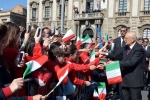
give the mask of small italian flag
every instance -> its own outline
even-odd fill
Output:
[[[100,63],[106,63],[107,61],[107,59],[105,58],[101,58],[100,61]]]
[[[108,34],[105,34],[104,38],[104,42],[108,42],[109,38],[108,39]]]
[[[79,35],[77,38],[76,45],[77,49],[79,49],[82,44],[82,40],[81,42]]]
[[[98,85],[98,91],[100,100],[105,100],[106,94],[106,87],[105,82],[100,82],[96,84]]]
[[[49,58],[45,55],[42,55],[42,56],[34,60],[32,60],[26,63],[27,67],[24,73],[23,74],[23,78],[34,71],[40,68],[48,59]]]
[[[69,29],[62,39],[64,43],[65,43],[69,41],[75,37],[75,35],[71,29]]]
[[[48,96],[57,88],[66,77],[68,75],[69,71],[68,67],[64,67],[59,70],[58,71],[57,76],[59,80],[55,87],[46,95]]]
[[[122,78],[121,74],[119,61],[115,61],[117,62],[114,62],[110,64],[106,65],[105,69],[106,67],[106,74],[108,82],[108,84],[114,84],[122,82]]]
[[[97,83],[98,91],[95,89],[93,94],[94,100],[105,100],[106,94],[106,87],[105,82],[99,82]]]
[[[92,43],[92,41],[88,33],[84,38],[83,37],[82,43]]]
[[[98,92],[94,89],[94,93],[93,94],[94,100],[100,100],[99,97],[99,96]]]
[[[94,61],[95,59],[95,50],[93,50],[90,55],[90,62]]]

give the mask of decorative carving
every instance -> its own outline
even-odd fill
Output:
[[[52,0],[43,0],[42,2],[43,6],[51,6],[53,2]]]
[[[43,26],[51,26],[51,21],[47,21],[43,23]]]
[[[79,25],[80,23],[80,21],[75,21],[75,25]]]
[[[124,23],[128,24],[129,22],[129,18],[127,17],[123,18],[115,18],[115,23]]]
[[[149,28],[150,30],[150,24],[148,23],[143,25],[142,25],[138,27],[140,35],[142,36],[144,29]]]
[[[31,3],[30,1],[30,6],[33,8],[37,8],[39,5],[39,3],[34,1],[32,1]]]

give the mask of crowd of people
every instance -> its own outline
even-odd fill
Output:
[[[77,100],[77,95],[80,95],[82,89],[84,86],[84,94],[87,98],[87,100],[94,100],[93,95],[94,89],[98,88],[97,87],[97,82],[106,82],[107,94],[109,91],[113,91],[113,100],[118,100],[116,99],[125,100],[141,100],[141,91],[143,87],[148,85],[150,76],[146,80],[146,74],[150,75],[149,70],[150,68],[148,64],[149,63],[150,51],[148,45],[150,39],[144,38],[146,39],[138,38],[136,37],[136,33],[132,32],[128,32],[127,28],[124,26],[121,27],[121,36],[115,39],[113,39],[110,37],[108,41],[101,41],[101,43],[99,38],[95,39],[91,39],[93,43],[83,43],[78,48],[75,40],[71,40],[64,43],[62,39],[63,37],[59,31],[60,30],[52,30],[47,27],[42,28],[37,36],[36,31],[39,26],[31,25],[31,29],[26,29],[11,22],[7,22],[0,26],[0,89],[0,99],[3,100],[53,100]],[[115,62],[115,61],[119,61],[123,82],[112,85],[107,84],[107,79],[105,75],[101,75],[101,73],[105,73],[105,66],[108,64]],[[40,61],[45,62],[41,66],[23,78],[24,71],[28,68],[28,62],[33,61]],[[64,69],[68,69],[68,74],[62,81],[60,85],[56,87],[56,85],[62,77],[62,73]],[[90,61],[90,53],[95,49],[95,57],[94,61]],[[33,78],[29,85],[24,84],[26,78]],[[46,93],[54,89],[53,93],[49,95]],[[23,58],[20,57],[21,52],[25,52]],[[101,62],[102,57],[106,59],[106,62]],[[112,42],[114,45],[113,50],[111,47]],[[46,59],[42,59],[43,56],[48,58]],[[103,44],[102,48],[99,47]],[[17,96],[15,95],[17,91]]]

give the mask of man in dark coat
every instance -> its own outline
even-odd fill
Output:
[[[141,100],[141,87],[145,86],[144,85],[144,67],[143,69],[144,50],[142,46],[136,42],[136,34],[133,32],[128,32],[125,36],[124,40],[125,40],[126,45],[122,51],[118,54],[112,54],[105,53],[106,56],[110,58],[115,58],[120,59],[120,65],[122,74],[123,82],[121,83],[123,95],[123,100]]]

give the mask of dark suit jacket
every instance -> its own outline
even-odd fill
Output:
[[[117,37],[119,38],[114,39],[113,44],[114,42],[114,47],[112,51],[110,52],[116,55],[119,54],[122,49],[121,44],[121,37]],[[112,59],[115,60],[119,60],[116,58]]]
[[[144,86],[144,70],[143,66],[144,62],[143,60],[144,58],[143,54],[144,56],[144,50],[142,46],[137,43],[135,43],[135,44],[127,56],[127,47],[123,48],[125,49],[117,55],[113,54],[109,54],[108,57],[113,58],[117,58],[121,60],[120,63],[121,70],[122,74],[123,82],[122,81],[122,86],[127,87],[140,87]]]
[[[150,47],[149,45],[146,51],[146,57],[149,58],[150,58]]]

